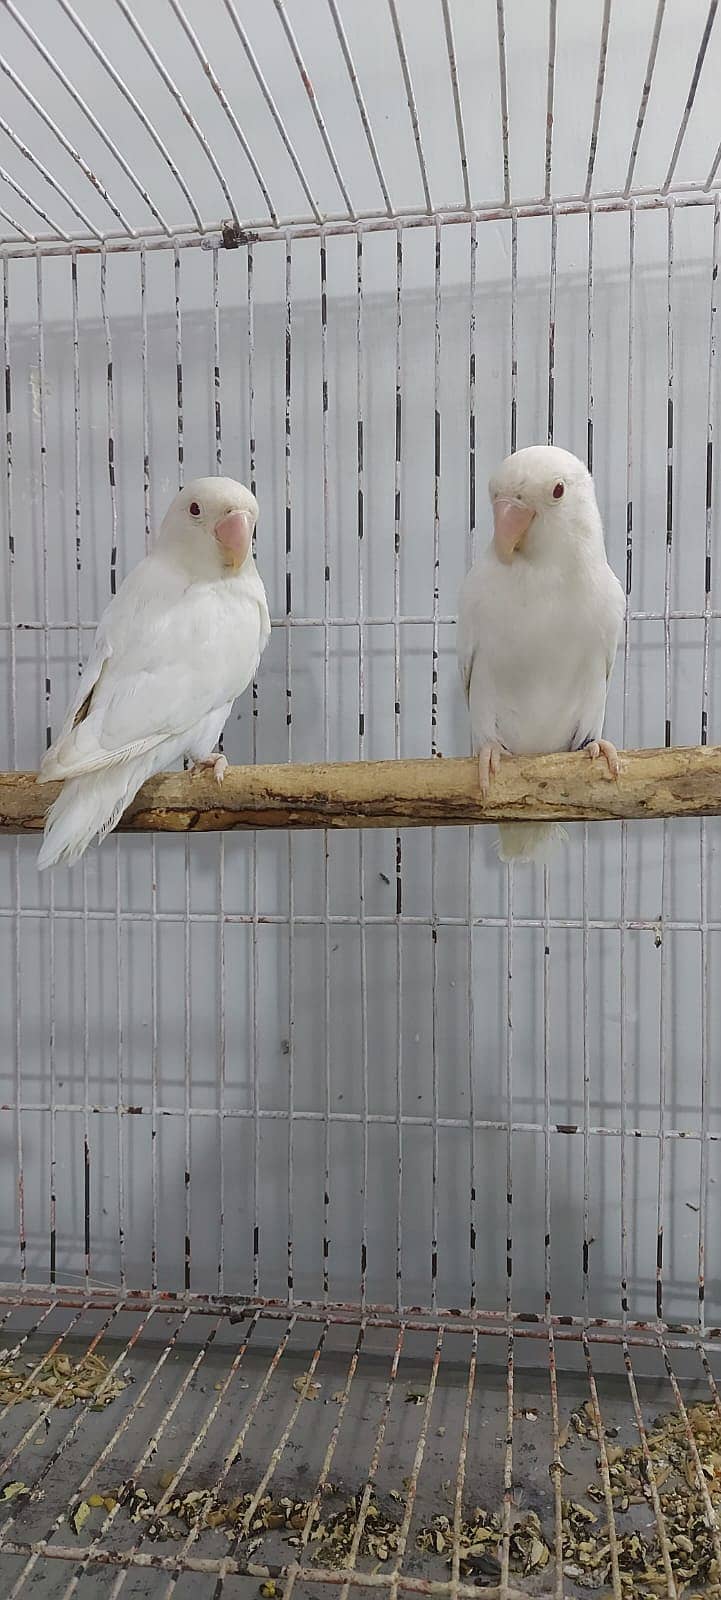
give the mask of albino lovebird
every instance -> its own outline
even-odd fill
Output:
[[[169,506],[151,553],[129,574],[101,618],[90,659],[84,669],[60,735],[44,756],[38,782],[63,780],[62,791],[48,813],[38,869],[78,860],[95,836],[101,839],[113,829],[145,780],[188,755],[197,769],[211,769],[220,784],[228,762],[215,748],[235,700],[251,683],[270,635],[270,620],[264,587],[252,556],[252,537],[258,515],[257,499],[245,486],[227,477],[206,477],[189,482]]]
[[[474,752],[478,754],[481,789],[485,798],[503,754],[528,755],[584,749],[592,759],[603,757],[615,778],[620,765],[615,747],[601,737],[609,676],[612,671],[625,610],[622,587],[607,563],[602,525],[591,476],[581,460],[559,447],[535,446],[520,450],[506,459],[489,483],[494,522],[493,539],[469,572],[461,589],[457,636],[459,669],[469,707]],[[501,860],[543,860],[564,831],[558,824],[519,823],[499,827]]]

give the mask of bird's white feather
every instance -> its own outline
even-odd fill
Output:
[[[490,544],[467,575],[461,591],[457,635],[459,670],[469,707],[474,751],[494,742],[511,754],[539,754],[576,749],[601,736],[609,681],[624,613],[624,592],[606,561],[603,537],[590,478],[585,474],[580,516],[587,516],[588,527],[580,529],[570,522],[556,530],[557,508],[537,515],[527,550],[505,565]],[[549,845],[560,836],[556,825],[508,824],[501,829],[501,859],[545,859]]]
[[[39,868],[79,857],[95,835],[102,836],[113,828],[145,779],[187,755],[198,761],[208,756],[215,746],[235,699],[251,682],[271,631],[264,588],[251,556],[237,573],[227,574],[211,549],[205,570],[189,572],[183,551],[171,540],[164,541],[131,572],[101,619],[91,657],[80,679],[60,735],[43,759],[39,781],[64,780],[64,787],[47,818],[45,840],[38,859]]]

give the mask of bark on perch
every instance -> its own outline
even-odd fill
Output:
[[[481,802],[476,761],[468,759],[428,759],[355,763],[270,765],[229,768],[221,789],[212,777],[173,773],[158,775],[145,785],[121,821],[121,831],[142,832],[223,831],[227,830],[437,826],[520,821],[585,821],[713,815],[721,813],[721,746],[623,751],[620,779],[614,782],[602,761],[592,763],[584,753],[505,759],[486,803]],[[41,830],[46,811],[58,792],[57,784],[37,785],[33,773],[0,773],[0,833],[23,833]]]

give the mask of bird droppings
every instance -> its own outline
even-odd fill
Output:
[[[92,1400],[91,1410],[100,1410],[110,1404],[128,1386],[129,1375],[110,1375],[107,1361],[99,1354],[87,1354],[75,1362],[65,1355],[46,1356],[20,1365],[13,1362],[0,1365],[0,1405],[14,1405],[29,1399],[52,1399],[59,1408],[68,1408],[81,1401]]]

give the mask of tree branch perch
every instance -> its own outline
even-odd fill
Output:
[[[470,759],[436,759],[346,763],[270,765],[229,768],[221,788],[211,776],[168,773],[156,776],[143,787],[119,824],[122,832],[196,832],[236,830],[435,826],[527,821],[600,821],[639,818],[688,817],[721,814],[721,746],[623,751],[620,779],[612,780],[602,759],[593,763],[582,753],[504,759],[486,804],[480,798],[477,763]],[[0,773],[0,832],[17,834],[41,830],[47,809],[58,793],[58,784],[37,784],[33,773]]]

